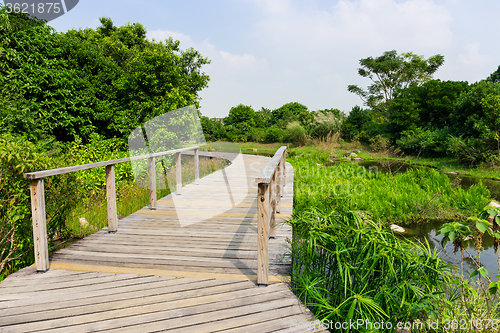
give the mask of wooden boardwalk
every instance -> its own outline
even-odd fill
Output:
[[[107,227],[53,254],[48,272],[37,274],[34,267],[28,267],[11,275],[0,284],[0,332],[162,332],[321,332],[310,323],[315,318],[301,304],[286,283],[289,261],[284,257],[287,250],[286,238],[291,236],[290,226],[278,224],[276,238],[269,240],[270,284],[266,287],[256,286],[257,272],[257,185],[254,180],[269,158],[242,154],[232,165],[200,180],[199,184],[189,184],[183,187],[181,196],[174,193],[158,201],[156,211],[146,207],[119,221],[117,234],[107,233]],[[285,188],[278,222],[291,215],[293,199],[293,168],[287,163]]]

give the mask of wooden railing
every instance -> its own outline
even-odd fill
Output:
[[[156,157],[176,153],[176,193],[180,196],[182,187],[181,166],[181,153],[187,151],[194,150],[195,182],[197,185],[199,181],[199,146],[190,147],[166,151],[150,154],[81,165],[41,171],[28,173],[24,173],[24,178],[30,179],[31,206],[32,212],[33,229],[35,260],[35,265],[38,272],[46,272],[49,268],[49,261],[47,239],[44,184],[44,178],[46,177],[106,166],[106,188],[108,220],[108,232],[112,233],[116,233],[117,229],[117,216],[114,165],[121,163],[126,162],[149,158],[149,169],[150,209],[155,210],[157,206],[155,161]]]
[[[257,199],[258,213],[258,255],[257,259],[258,263],[257,283],[260,285],[268,285],[269,258],[268,243],[269,238],[274,239],[276,235],[276,214],[280,212],[281,208],[281,198],[283,195],[283,187],[285,183],[286,146],[281,146],[273,157],[260,172],[256,180],[258,187],[258,195]]]

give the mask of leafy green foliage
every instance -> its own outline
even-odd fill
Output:
[[[500,66],[499,66],[496,71],[491,74],[486,80],[486,81],[494,83],[496,83],[500,82]]]
[[[6,276],[7,271],[12,271],[33,263],[34,259],[33,249],[33,241],[31,219],[30,192],[29,181],[23,178],[23,174],[29,171],[47,168],[50,164],[48,158],[37,151],[35,145],[21,137],[16,137],[3,133],[0,137],[0,253],[0,281]]]
[[[482,102],[489,95],[496,96],[500,95],[500,85],[498,84],[484,81],[480,81],[471,85],[468,91],[460,95],[450,116],[451,124],[455,136],[460,136],[480,138],[483,133],[483,127],[492,128],[492,116],[488,115],[488,106],[485,111]]]
[[[297,102],[290,102],[272,111],[271,116],[269,121],[269,125],[275,125],[283,129],[286,128],[287,124],[293,121],[299,121],[302,126],[306,126],[313,118],[313,116],[308,110],[306,106]]]
[[[101,18],[101,26],[96,29],[73,30],[58,35],[49,25],[34,22],[28,29],[30,19],[7,13],[1,6],[0,15],[3,24],[0,30],[0,56],[1,60],[0,71],[2,118],[2,132],[23,133],[31,139],[38,139],[45,136],[54,136],[61,141],[72,141],[77,135],[87,143],[91,134],[96,133],[107,138],[127,136],[132,130],[144,122],[168,111],[192,104],[198,105],[198,92],[207,86],[209,78],[200,68],[210,62],[194,49],[181,50],[178,42],[170,38],[165,41],[151,42],[146,39],[146,29],[138,23],[115,27],[110,18]],[[24,29],[16,28],[20,23]],[[21,111],[16,115],[15,108]]]
[[[295,212],[289,223],[293,226],[294,236],[292,243],[292,285],[301,299],[315,314],[319,320],[327,319],[333,322],[347,322],[361,319],[372,322],[390,321],[394,323],[416,319],[427,319],[430,313],[438,311],[437,305],[427,301],[441,292],[441,286],[450,282],[448,265],[426,246],[422,246],[398,239],[391,231],[368,219],[365,215],[340,208],[323,210],[319,208],[310,206]],[[424,314],[414,308],[427,309]]]
[[[373,83],[365,90],[356,85],[349,85],[347,90],[358,95],[364,101],[366,105],[382,113],[383,118],[388,107],[389,107],[396,92],[400,89],[408,88],[414,85],[419,85],[431,79],[432,75],[444,62],[444,57],[441,55],[435,55],[426,60],[423,56],[419,56],[410,52],[398,55],[396,50],[386,52],[381,56],[376,58],[370,57],[359,60],[361,66],[358,70],[358,74],[363,77],[369,78]]]

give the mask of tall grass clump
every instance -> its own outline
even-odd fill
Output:
[[[300,298],[315,314],[316,318],[328,323],[339,323],[362,320],[373,323],[390,322],[396,327],[397,322],[425,321],[436,312],[432,300],[439,297],[442,287],[450,282],[449,265],[427,246],[423,246],[398,238],[388,229],[370,220],[365,214],[344,210],[325,210],[312,207],[294,215],[290,222],[294,232],[291,243],[292,253],[292,284]],[[365,325],[360,328],[350,331],[364,331]]]

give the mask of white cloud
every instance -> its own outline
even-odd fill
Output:
[[[293,47],[299,49],[322,50],[341,48],[348,52],[352,49],[364,49],[368,50],[374,47],[385,50],[390,50],[397,46],[409,48],[400,52],[420,49],[427,50],[438,47],[445,47],[451,43],[453,36],[449,24],[453,19],[445,7],[437,4],[430,0],[408,0],[400,3],[394,0],[340,0],[327,10],[322,10],[312,7],[305,9],[298,6],[292,9],[288,7],[284,13],[277,13],[271,8],[260,1],[255,2],[265,14],[263,19],[254,26],[254,37],[262,39],[270,45]]]

